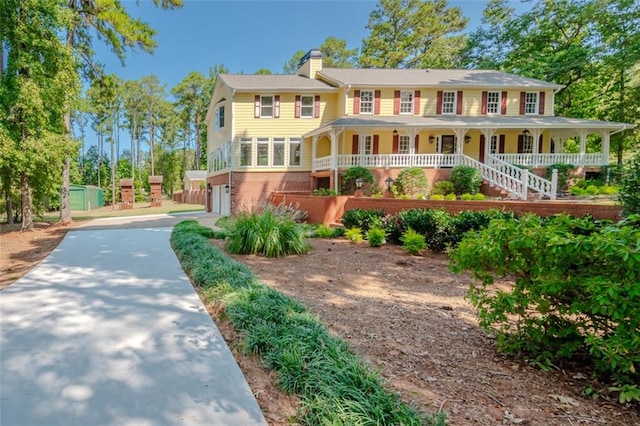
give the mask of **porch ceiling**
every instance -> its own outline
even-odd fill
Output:
[[[356,128],[386,128],[390,129],[415,128],[429,129],[448,128],[479,129],[485,128],[508,129],[538,128],[543,129],[579,129],[608,130],[615,132],[634,128],[634,124],[552,116],[428,116],[400,116],[384,116],[358,117],[344,116],[332,121],[321,127],[303,135],[304,138],[320,135],[333,129]]]

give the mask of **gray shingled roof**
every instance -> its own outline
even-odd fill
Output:
[[[236,90],[243,91],[260,91],[271,90],[281,92],[294,91],[298,92],[302,90],[315,91],[335,91],[335,88],[323,82],[318,80],[296,75],[266,75],[220,74],[218,78],[222,79],[228,86]]]
[[[326,132],[331,128],[354,128],[361,127],[394,128],[400,129],[405,127],[440,128],[490,128],[513,129],[535,128],[554,129],[577,129],[581,128],[614,130],[631,129],[634,125],[625,123],[550,116],[427,116],[390,116],[368,117],[344,116],[328,123],[322,127],[307,133],[303,137],[308,137]]]
[[[318,74],[332,82],[342,85],[367,86],[418,87],[470,87],[538,88],[557,89],[564,86],[556,84],[497,71],[485,70],[446,69],[357,69],[323,68]]]

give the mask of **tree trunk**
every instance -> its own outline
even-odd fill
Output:
[[[13,218],[12,198],[10,194],[10,191],[6,191],[5,194],[6,209],[7,217],[7,224],[11,225],[12,224],[14,223]]]
[[[625,92],[624,69],[620,69],[620,100],[621,122],[625,123],[626,119],[626,109],[624,104],[625,102]],[[620,134],[620,141],[617,148],[617,161],[618,167],[622,165],[623,156],[624,148],[624,143],[625,129]]]
[[[154,124],[152,120],[150,123],[150,150],[151,170],[151,176],[155,176],[154,161]]]
[[[114,128],[112,125],[111,134],[110,148],[111,166],[111,188],[112,192],[111,197],[112,210],[115,210],[115,202],[116,204],[115,197],[116,193],[115,188],[115,166],[114,147],[115,143],[114,138]]]
[[[21,172],[21,187],[22,209],[22,224],[21,231],[32,231],[34,226],[33,221],[31,203],[31,198],[29,186],[29,180],[28,176],[26,172]]]
[[[71,161],[69,153],[65,149],[62,174],[62,184],[60,192],[60,224],[67,224],[71,222],[71,217],[69,193],[70,185],[70,169]],[[66,133],[67,142],[71,144],[72,127],[70,106],[68,106],[64,116],[64,122]],[[71,29],[67,34],[67,45],[73,49],[75,32]]]
[[[195,149],[194,170],[200,170],[200,160],[202,147],[201,149],[200,125],[199,120],[196,116],[195,123],[195,145],[196,145]]]

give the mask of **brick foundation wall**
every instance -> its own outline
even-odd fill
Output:
[[[272,203],[276,205],[282,202],[294,205],[298,203],[300,209],[308,212],[308,223],[323,223],[328,225],[338,223],[345,211],[357,208],[366,209],[378,209],[390,214],[395,214],[401,211],[416,208],[443,208],[450,213],[454,214],[464,210],[478,210],[501,209],[521,214],[530,212],[542,216],[548,216],[562,212],[575,216],[581,216],[585,214],[590,214],[598,219],[608,219],[616,221],[620,219],[621,207],[613,205],[605,205],[559,201],[540,201],[536,202],[516,201],[446,201],[424,200],[408,200],[389,198],[349,197],[345,196],[329,197],[320,197],[304,195],[274,193],[272,197]]]
[[[311,178],[309,172],[259,172],[255,173],[247,172],[233,172],[231,184],[231,213],[236,214],[242,212],[253,211],[263,204],[271,201],[273,192],[285,193],[299,192],[310,193],[311,183]]]

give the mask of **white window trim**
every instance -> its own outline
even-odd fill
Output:
[[[282,168],[286,167],[286,154],[288,142],[287,144],[287,138],[279,137],[271,138],[270,144],[271,144],[270,155],[269,157],[270,165],[275,168]],[[283,147],[282,164],[275,164],[274,159],[275,161],[276,145],[282,145]]]
[[[271,167],[271,152],[272,138],[262,137],[256,137],[253,141],[255,148],[255,164],[254,162],[256,168],[266,168]],[[266,153],[267,163],[265,164],[258,164],[259,160],[259,152],[260,154],[259,147],[261,145],[266,145],[267,149],[267,155]],[[260,140],[264,138],[266,140]]]
[[[285,167],[290,168],[288,167],[298,168],[302,167],[303,147],[302,138],[294,137],[287,137],[285,144]],[[299,144],[299,164],[291,164],[291,148],[293,143]]]
[[[415,94],[414,91],[410,90],[403,90],[401,91],[400,92],[399,113],[401,115],[413,115],[414,113]],[[411,99],[409,103],[410,105],[410,111],[406,112],[408,111],[403,112],[402,109],[403,102],[402,101],[403,94],[409,94],[410,98]]]
[[[533,135],[523,135],[522,152],[524,154],[533,154],[534,148],[534,139]],[[530,141],[530,145],[529,149],[527,149],[527,145],[529,140]]]
[[[371,135],[360,135],[359,138],[359,151],[358,149],[359,154],[357,155],[372,155],[373,153],[373,136]],[[370,152],[368,153],[366,152],[367,138],[369,138],[370,146]]]
[[[487,103],[486,107],[487,115],[500,115],[501,111],[501,92],[497,91],[488,91],[487,94]],[[496,107],[496,111],[492,113],[489,109],[489,98],[491,94],[496,94],[497,96],[497,100],[495,103]]]
[[[255,160],[254,149],[254,142],[253,138],[240,138],[240,157],[239,159],[240,167],[244,168],[253,167],[254,167]],[[250,156],[250,164],[242,164],[242,149],[243,145],[247,145],[249,146]]]
[[[260,118],[274,118],[275,104],[275,95],[267,94],[263,94],[261,95],[260,96]],[[263,98],[268,98],[266,97],[270,97],[272,101],[271,108],[271,115],[262,115],[263,113]]]
[[[361,89],[360,94],[359,114],[364,115],[372,115],[374,114],[375,106],[375,91],[371,90],[362,90]],[[362,108],[363,106],[363,101],[362,101],[364,92],[365,93],[370,93],[371,95],[371,111],[367,112],[363,112]]]
[[[302,168],[303,146],[303,141],[301,137],[291,137],[279,136],[277,137],[257,137],[239,138],[240,150],[240,164],[241,162],[243,145],[248,145],[249,147],[251,158],[250,164],[241,165],[240,168],[255,168],[259,169],[274,168],[280,169],[295,168]],[[283,165],[274,165],[273,157],[275,152],[274,144],[282,144],[284,147]],[[267,144],[267,165],[258,165],[259,149],[260,144]],[[294,143],[299,145],[300,149],[300,164],[291,164],[291,150]]]
[[[300,118],[306,119],[310,119],[314,118],[315,108],[315,95],[300,94]],[[305,98],[306,97],[310,97],[311,99],[311,115],[307,116],[303,115],[303,98]]]
[[[443,91],[442,98],[442,115],[456,115],[457,107],[457,95],[456,91]],[[453,94],[452,111],[450,112],[445,112],[445,95],[448,94]]]
[[[539,93],[537,92],[526,92],[525,97],[525,115],[539,115]],[[530,95],[535,95],[535,100],[533,112],[527,112],[527,105],[531,104],[527,102],[527,97]]]

